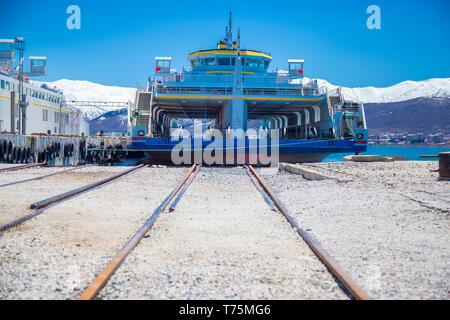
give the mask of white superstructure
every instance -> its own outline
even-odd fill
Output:
[[[36,85],[29,81],[29,77],[41,76],[47,74],[47,58],[43,56],[29,56],[29,66],[25,66],[23,55],[25,39],[17,37],[13,39],[0,39],[0,132],[6,132],[28,134],[38,134],[89,135],[89,127],[82,114],[65,106],[63,93],[55,88],[50,88],[45,85]],[[19,51],[18,67],[13,68],[15,53],[14,49]],[[22,92],[24,99],[20,96],[20,79],[22,79]]]
[[[24,80],[23,86],[27,104],[26,113],[26,134],[38,133],[53,134],[76,135],[89,135],[89,128],[87,123],[82,114],[63,105],[63,93],[53,89],[37,86],[30,83]],[[0,131],[17,132],[19,124],[19,112],[17,103],[19,98],[19,81],[7,75],[0,74]],[[15,103],[11,104],[11,96],[14,96]]]

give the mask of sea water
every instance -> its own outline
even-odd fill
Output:
[[[420,158],[421,155],[437,155],[442,152],[450,152],[450,147],[421,146],[368,146],[367,152],[362,153],[369,155],[392,156],[401,156],[405,157],[409,161],[438,161],[438,158],[424,159]],[[347,155],[352,155],[355,153],[335,153],[337,154],[332,154],[323,160],[323,162],[336,162],[343,161],[343,157]]]

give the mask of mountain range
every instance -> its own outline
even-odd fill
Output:
[[[365,105],[366,117],[369,129],[375,129],[383,131],[407,131],[411,132],[424,131],[443,131],[450,132],[450,78],[435,78],[422,81],[405,81],[392,86],[383,88],[369,87],[354,88],[340,87],[345,100],[362,101]],[[135,102],[136,88],[113,86],[107,86],[87,81],[83,81],[62,79],[54,82],[44,82],[50,87],[55,87],[63,91],[67,100],[88,101]],[[125,133],[127,123],[126,119],[127,115],[126,109],[121,110],[113,109],[102,109],[86,106],[79,109],[91,125],[91,132],[101,130],[108,131],[121,129]],[[319,87],[327,87],[329,91],[334,90],[339,87],[321,79],[317,79]],[[306,77],[302,80],[304,84],[312,80]],[[38,84],[42,83],[34,81]]]

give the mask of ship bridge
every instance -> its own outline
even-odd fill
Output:
[[[147,101],[143,104],[137,103],[140,118],[139,124],[147,126],[147,134],[154,136],[166,136],[176,125],[176,119],[206,119],[213,120],[215,128],[225,132],[228,128],[247,130],[249,120],[257,120],[260,127],[270,129],[281,129],[280,135],[293,138],[306,138],[311,135],[311,129],[315,126],[314,133],[324,135],[329,134],[330,111],[328,104],[326,89],[318,87],[317,82],[302,84],[303,68],[304,60],[294,59],[289,63],[289,70],[295,67],[295,72],[267,72],[264,62],[256,66],[246,66],[249,50],[244,50],[242,55],[236,51],[225,50],[229,65],[222,64],[207,66],[201,65],[193,67],[190,71],[180,74],[168,72],[170,64],[163,66],[162,61],[171,62],[170,58],[157,57],[155,79],[148,91],[142,93],[141,101]],[[207,50],[191,57],[202,57],[200,59],[214,59],[219,62],[223,55]],[[269,61],[268,57],[256,55],[258,61]],[[301,74],[297,71],[301,64]]]

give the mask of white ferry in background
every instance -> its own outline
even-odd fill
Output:
[[[47,74],[47,69],[46,65],[47,61],[47,57],[29,56],[30,65],[23,68],[23,93],[25,96],[26,106],[26,116],[24,126],[23,134],[42,134],[79,135],[89,135],[89,126],[82,114],[71,108],[64,105],[64,97],[63,92],[55,88],[51,88],[44,84],[39,85],[30,81],[30,77],[42,76]],[[19,87],[20,85],[18,68],[13,68],[15,39],[0,39],[0,132],[18,133],[21,126],[20,119],[20,115],[18,103],[19,99]]]

